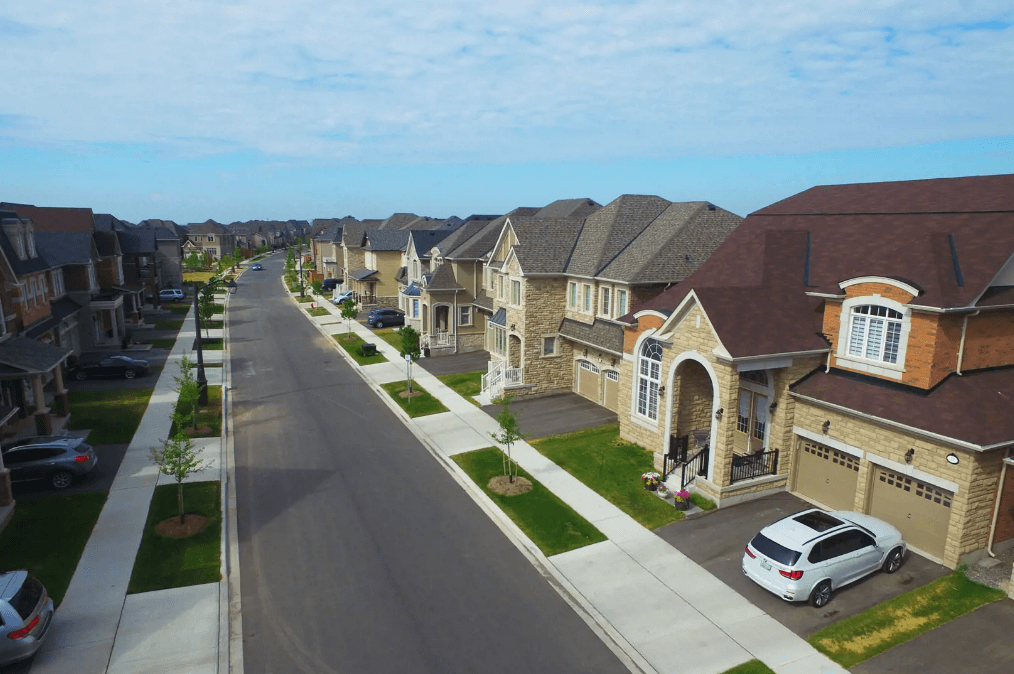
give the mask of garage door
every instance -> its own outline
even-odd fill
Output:
[[[825,446],[802,440],[797,467],[796,484],[796,491],[803,495],[837,510],[852,510],[854,506],[860,459],[856,457]]]
[[[616,371],[608,370],[604,372],[604,386],[603,405],[611,411],[618,412],[618,391],[619,387],[618,383],[619,375]]]
[[[950,518],[953,493],[898,473],[874,466],[874,478],[870,514],[890,523],[899,529],[908,544],[938,557],[943,557],[946,538]]]
[[[578,380],[577,393],[598,403],[600,401],[599,388],[599,372],[598,368],[588,361],[578,361]]]

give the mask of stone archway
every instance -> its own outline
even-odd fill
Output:
[[[695,455],[705,444],[710,448],[706,479],[714,481],[715,446],[718,439],[719,423],[715,413],[720,409],[721,399],[717,376],[710,362],[696,351],[682,352],[675,357],[669,367],[666,385],[670,393],[667,397],[665,429],[667,429],[666,442],[667,448],[671,437],[688,437],[688,456]]]

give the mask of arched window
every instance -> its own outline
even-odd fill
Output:
[[[658,392],[660,381],[662,354],[662,347],[656,340],[648,339],[642,345],[639,358],[637,396],[637,413],[655,422],[658,417]]]
[[[902,314],[898,311],[881,305],[861,305],[852,307],[850,314],[848,353],[851,356],[897,364],[902,330]]]

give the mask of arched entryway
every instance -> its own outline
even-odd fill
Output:
[[[670,365],[667,382],[669,392],[666,410],[666,427],[669,431],[668,446],[671,455],[679,449],[679,458],[685,461],[698,457],[693,477],[700,476],[713,481],[714,448],[718,425],[716,413],[720,399],[716,374],[708,361],[695,352],[686,352],[677,356]],[[707,448],[707,454],[701,454]]]

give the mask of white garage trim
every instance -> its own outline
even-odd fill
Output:
[[[798,426],[793,426],[793,433],[810,441],[830,447],[839,451],[856,457],[860,459],[864,457],[865,452],[858,448],[825,435],[813,432]]]
[[[898,462],[867,452],[866,457],[869,462],[891,470],[896,472],[957,494],[959,491],[959,484],[915,468],[910,465]]]

